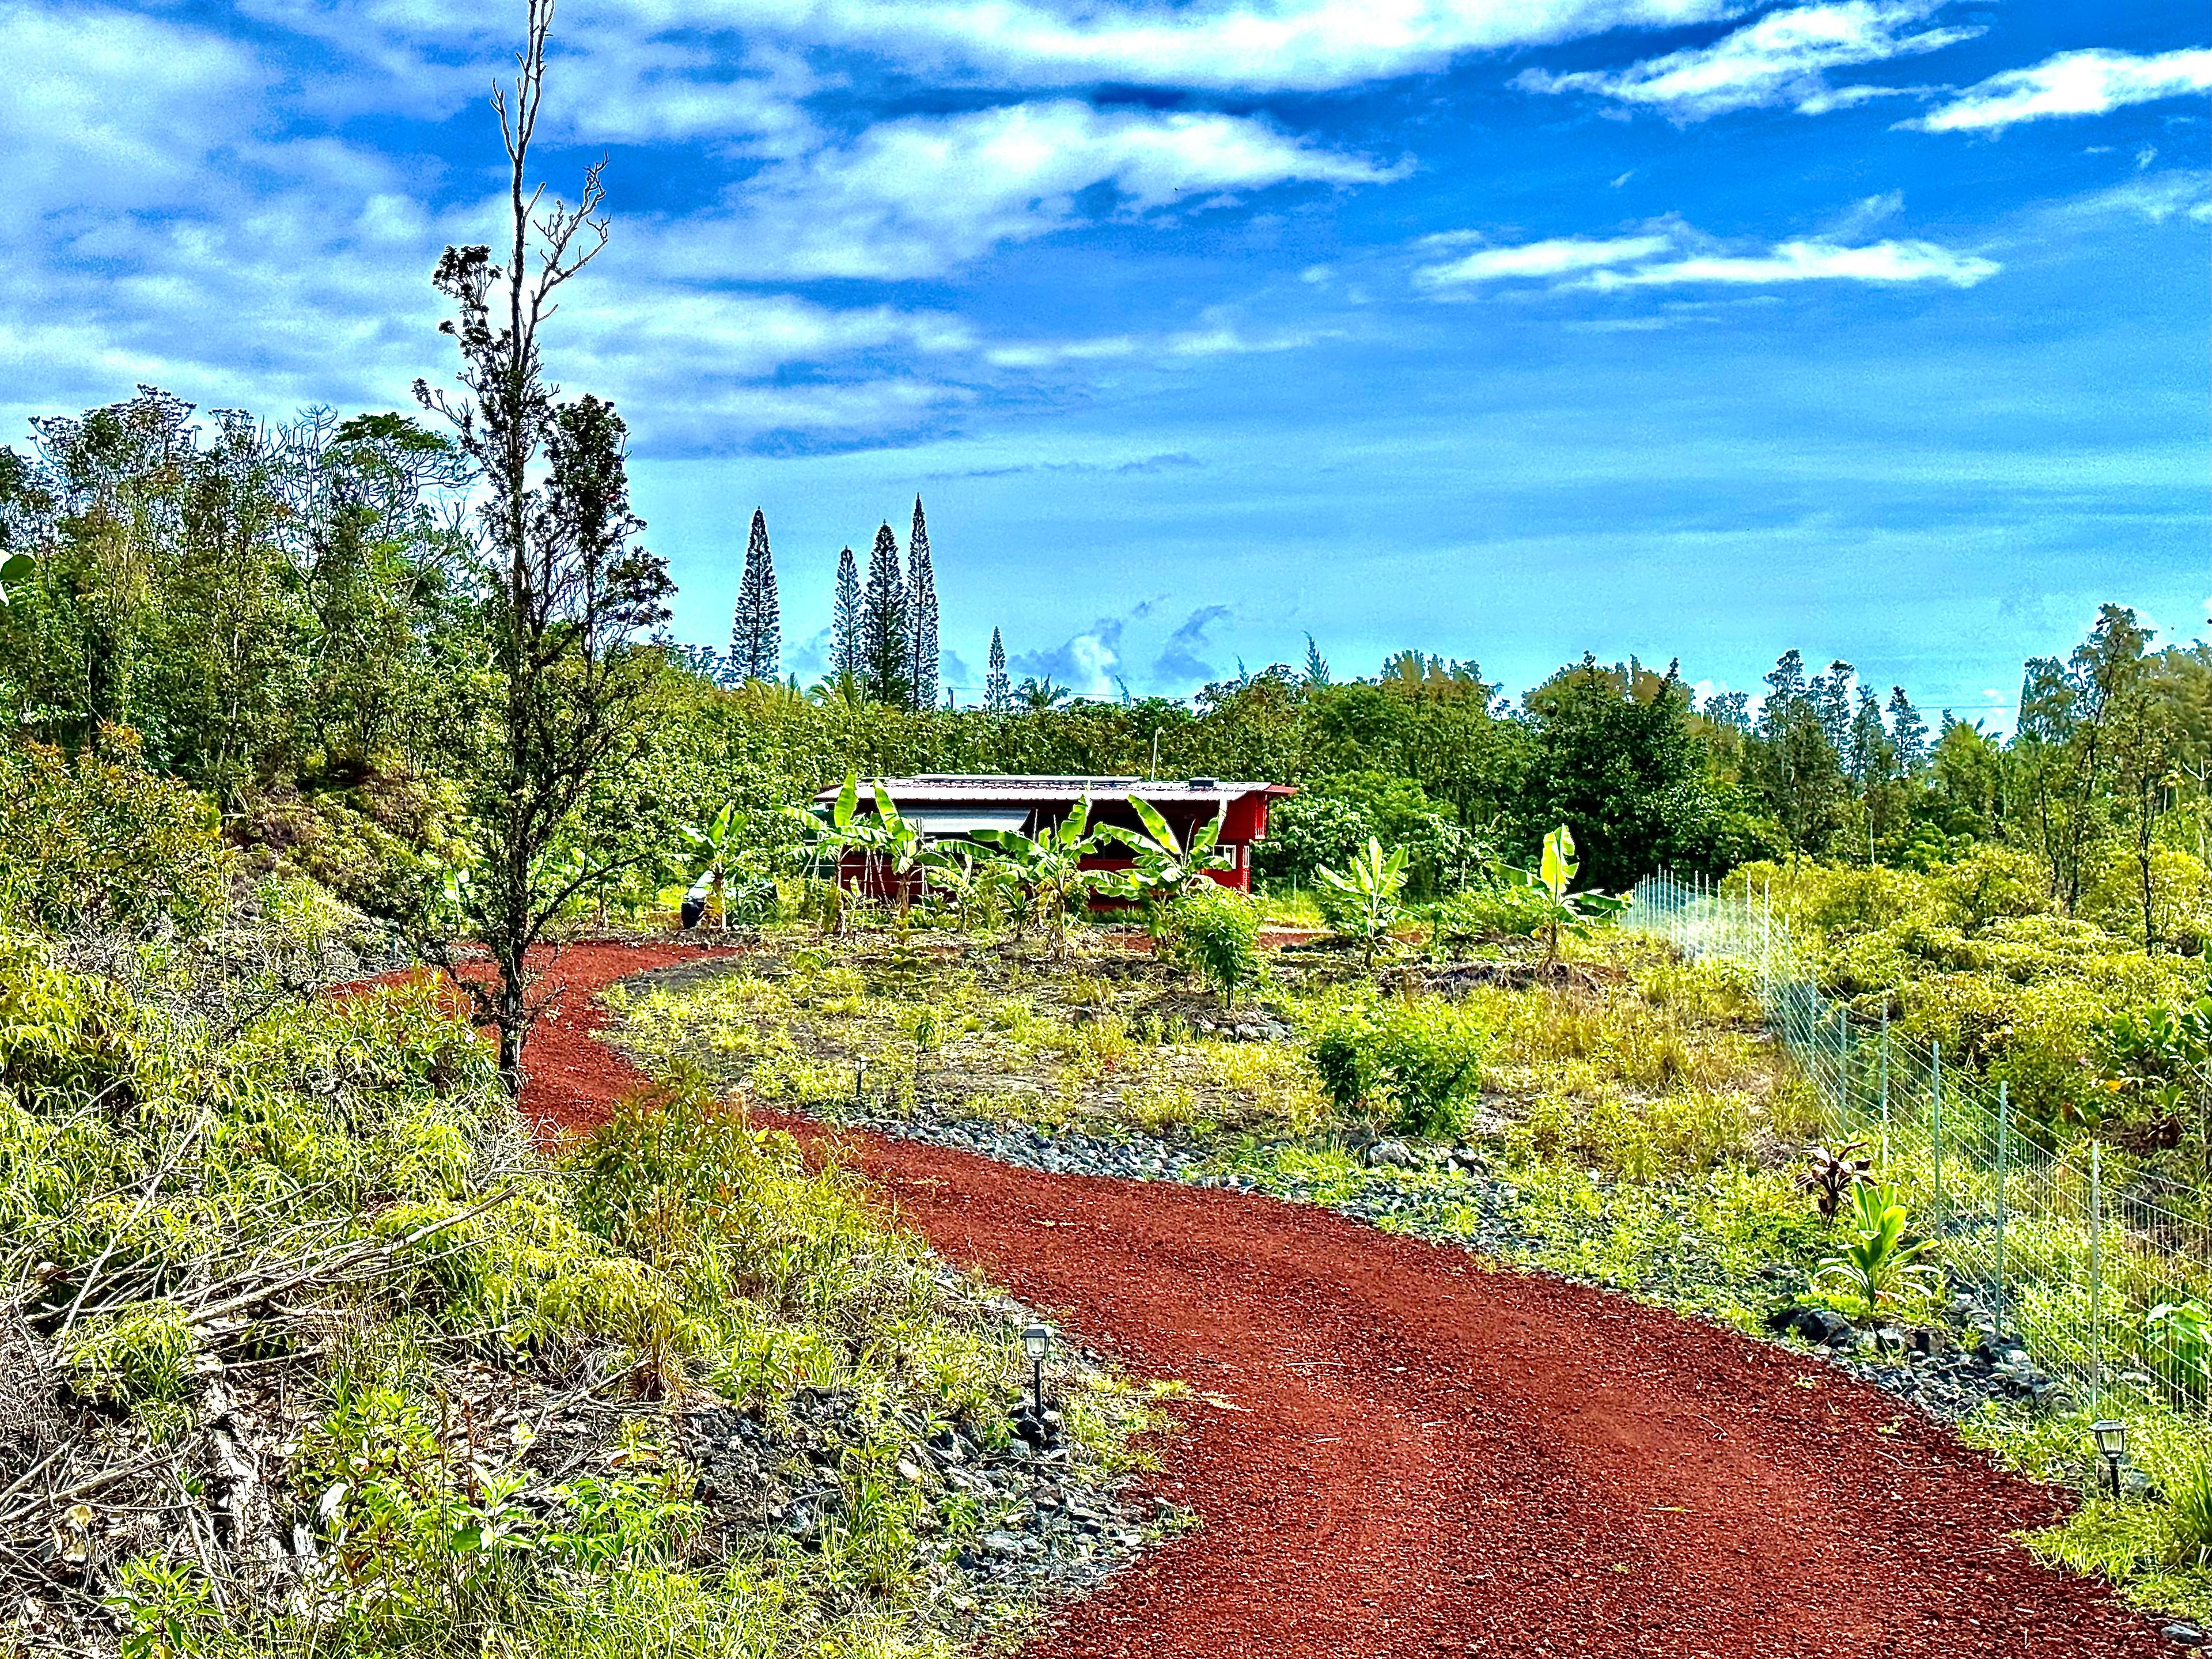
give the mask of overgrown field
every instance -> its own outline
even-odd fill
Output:
[[[1021,1621],[1031,1609],[969,1568],[971,1543],[1042,1480],[1111,1486],[1147,1419],[1143,1400],[1077,1358],[1055,1363],[1065,1431],[1016,1437],[1020,1310],[951,1273],[880,1217],[862,1186],[678,1078],[557,1159],[533,1150],[477,1035],[420,985],[307,996],[318,902],[301,895],[288,943],[233,928],[193,943],[92,948],[5,934],[0,943],[0,1651],[172,1653],[929,1655]]]

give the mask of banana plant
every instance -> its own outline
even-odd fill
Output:
[[[1910,1287],[1930,1292],[1941,1285],[1940,1270],[1922,1259],[1936,1248],[1932,1240],[1905,1243],[1903,1237],[1910,1217],[1893,1185],[1868,1182],[1853,1188],[1853,1237],[1842,1254],[1823,1257],[1812,1279],[1814,1287],[1832,1286],[1858,1301],[1866,1317],[1875,1316],[1883,1304]]]
[[[863,816],[857,811],[861,786],[856,772],[849,774],[825,817],[817,811],[801,811],[817,859],[827,854],[839,860],[848,852],[859,854],[872,878],[887,872],[897,886],[902,912],[910,902],[909,878],[924,867],[929,851],[926,836],[900,813],[889,791],[878,783],[867,786],[877,811]]]
[[[1371,970],[1378,949],[1388,942],[1392,928],[1401,915],[1401,896],[1407,879],[1408,854],[1404,848],[1395,848],[1386,855],[1377,838],[1370,836],[1365,848],[1356,854],[1346,872],[1326,867],[1316,872],[1317,880],[1348,902],[1339,907],[1342,918],[1331,925],[1336,936],[1355,939],[1361,945],[1364,966]]]
[[[738,855],[744,817],[732,803],[725,803],[704,825],[686,826],[680,831],[692,873],[690,886],[692,894],[711,898],[722,932],[729,929],[727,884]]]
[[[922,862],[931,887],[951,901],[963,931],[974,927],[976,908],[989,890],[990,866],[979,857],[981,849],[963,841],[952,840],[933,846],[924,854]]]
[[[0,558],[0,605],[8,603],[13,593],[28,581],[35,573],[36,564],[31,555],[20,552]]]
[[[1547,965],[1558,963],[1559,933],[1581,933],[1598,920],[1618,914],[1626,905],[1626,899],[1595,890],[1571,893],[1568,890],[1579,868],[1576,843],[1568,825],[1562,823],[1545,836],[1538,871],[1527,878],[1539,897],[1541,915],[1534,930],[1546,936]]]
[[[1084,860],[1101,850],[1101,837],[1088,824],[1092,805],[1087,793],[1079,798],[1066,817],[1033,836],[1012,830],[983,829],[970,832],[969,839],[999,856],[1014,883],[1031,901],[1036,915],[1049,929],[1055,957],[1065,955],[1067,914],[1074,903],[1108,885],[1109,873],[1084,868]]]
[[[1103,824],[1097,832],[1102,838],[1119,842],[1129,850],[1134,861],[1132,869],[1116,873],[1111,890],[1143,907],[1148,917],[1157,918],[1162,906],[1212,872],[1233,868],[1233,859],[1218,846],[1224,823],[1222,815],[1194,827],[1186,842],[1151,804],[1132,794],[1127,802],[1143,828]]]

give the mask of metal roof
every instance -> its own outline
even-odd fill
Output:
[[[898,805],[981,805],[986,803],[1069,804],[1087,793],[1094,800],[1135,795],[1156,805],[1177,802],[1225,803],[1257,791],[1283,796],[1296,793],[1290,787],[1266,782],[1212,779],[1151,780],[1130,776],[1072,776],[980,775],[926,775],[863,780],[863,787],[881,787]],[[815,799],[825,802],[836,800],[842,785],[823,790]]]

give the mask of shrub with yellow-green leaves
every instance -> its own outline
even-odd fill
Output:
[[[79,930],[100,927],[140,931],[167,924],[190,932],[212,924],[222,910],[234,861],[218,836],[214,804],[183,784],[143,766],[134,732],[103,727],[99,744],[71,758],[48,744],[0,740],[0,923],[27,927]]]
[[[1731,876],[1724,896],[1771,891],[1776,915],[1790,921],[1800,945],[1809,948],[1822,985],[1869,1023],[1887,1015],[1894,1035],[1923,1045],[1941,1042],[1946,1060],[2010,1087],[2013,1103],[2024,1115],[2049,1125],[2099,1123],[2116,1109],[2100,1034],[2115,1018],[2184,1003],[2204,988],[2205,961],[2179,948],[2142,949],[2139,898],[2118,891],[2134,863],[2102,873],[2078,916],[2060,915],[2035,858],[2018,849],[1987,845],[1952,864],[1924,872],[1807,865],[1750,866]],[[2154,859],[2166,947],[2202,946],[2209,895],[2204,868],[2185,852],[2160,848]]]

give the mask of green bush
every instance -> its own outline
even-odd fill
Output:
[[[374,916],[413,918],[432,902],[447,867],[464,860],[465,853],[454,784],[442,780],[374,775],[347,786],[303,793],[283,784],[247,797],[231,831],[251,866],[282,875],[295,872],[311,878],[354,908]]]
[[[1428,913],[1435,942],[1439,950],[1456,950],[1498,936],[1526,938],[1542,926],[1549,909],[1540,890],[1524,881],[1514,880],[1476,886],[1437,902]]]
[[[1474,1009],[1439,999],[1409,999],[1346,1005],[1331,1012],[1311,1036],[1310,1055],[1324,1091],[1340,1112],[1350,1113],[1372,1099],[1388,1107],[1387,1122],[1392,1130],[1424,1138],[1445,1138],[1458,1135],[1480,1090],[1482,1068],[1495,1047],[1495,1035]]]
[[[1921,1046],[1940,1042],[1945,1059],[1990,1084],[2008,1083],[2015,1110],[2045,1126],[2125,1122],[2139,1107],[2134,1096],[2117,1100],[2102,1081],[2100,1033],[2112,1024],[2179,1006],[2203,990],[2203,964],[2193,957],[2142,949],[2139,913],[2117,900],[2102,912],[2085,902],[2081,916],[2057,915],[2039,862],[2018,849],[1985,844],[1925,872],[1808,865],[1749,866],[1729,878],[1729,900],[1736,901],[1741,880],[1758,896],[1771,884],[1775,915],[1789,919],[1825,990],[1850,1000],[1857,1015],[1869,1024],[1887,1014],[1893,1035]],[[2185,853],[2165,853],[2171,892],[2186,896],[2203,869]],[[2191,937],[2189,902],[2160,900],[2170,938]]]
[[[220,840],[215,808],[204,796],[141,765],[136,734],[111,728],[103,732],[100,749],[70,759],[48,744],[0,743],[0,920],[53,933],[110,928],[142,933],[167,924],[192,933],[216,921],[228,891],[232,858]]]
[[[1263,967],[1259,949],[1260,911],[1248,896],[1206,879],[1187,889],[1164,908],[1158,937],[1160,955],[1176,966],[1200,974],[1221,994],[1224,1003],[1233,1004],[1238,991],[1258,981]]]
[[[191,1381],[191,1359],[198,1344],[184,1309],[171,1302],[155,1300],[88,1322],[74,1333],[64,1357],[77,1388],[91,1399],[128,1405],[181,1399]]]

